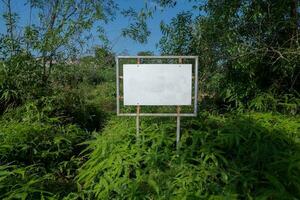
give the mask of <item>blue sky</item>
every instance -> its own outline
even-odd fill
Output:
[[[132,55],[136,55],[140,51],[153,51],[157,55],[159,55],[159,49],[156,48],[156,44],[158,43],[161,36],[160,25],[161,20],[167,23],[178,13],[183,11],[192,10],[192,6],[195,5],[187,0],[178,0],[177,5],[173,8],[165,8],[162,12],[158,9],[154,15],[153,18],[148,20],[148,24],[151,34],[146,44],[141,44],[132,40],[132,39],[122,37],[121,32],[122,28],[126,27],[130,22],[128,18],[124,18],[119,12],[114,21],[104,25],[107,35],[110,41],[114,52],[120,54],[125,51]],[[20,18],[18,26],[21,27],[28,24],[29,20],[29,7],[30,6],[26,5],[27,0],[12,0],[12,7],[13,11],[19,14]],[[138,10],[144,6],[145,0],[115,0],[119,5],[120,10],[125,9],[131,7]],[[89,46],[99,45],[101,42],[98,38],[96,34],[96,26],[92,31],[94,36],[90,42],[89,41]],[[5,31],[5,24],[1,15],[0,28],[0,32]],[[0,11],[2,14],[5,10],[3,3],[0,3]],[[195,16],[199,15],[199,11],[193,10]],[[150,5],[154,6],[153,1]],[[33,15],[33,18],[38,17]]]

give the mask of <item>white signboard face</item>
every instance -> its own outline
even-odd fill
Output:
[[[192,64],[123,64],[123,73],[124,105],[191,105],[192,99]]]

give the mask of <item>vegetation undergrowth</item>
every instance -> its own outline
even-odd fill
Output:
[[[90,141],[86,150],[88,159],[81,168],[77,177],[81,187],[82,196],[92,199],[236,199],[296,199],[300,197],[300,189],[299,185],[300,167],[299,118],[267,113],[252,113],[225,115],[212,115],[205,113],[198,118],[185,120],[182,127],[182,136],[179,150],[175,146],[175,120],[167,119],[160,123],[152,119],[143,119],[140,138],[136,139],[134,121],[126,118],[113,118],[106,127],[102,134],[97,135],[95,140]]]
[[[90,137],[90,133],[86,132],[74,124],[61,124],[60,118],[47,116],[45,106],[44,111],[39,111],[35,103],[27,103],[24,106],[5,114],[0,121],[0,166],[1,170],[0,175],[0,199],[45,199],[50,198],[54,199],[59,198],[60,195],[68,193],[76,188],[76,184],[74,178],[77,169],[83,161],[79,154],[83,148],[77,144],[81,143]]]

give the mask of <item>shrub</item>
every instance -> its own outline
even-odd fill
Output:
[[[61,63],[54,66],[52,74],[51,79],[54,85],[63,86],[76,87],[81,83],[83,83],[91,85],[96,85],[105,82],[112,81],[115,79],[115,75],[114,68],[110,67],[103,66],[99,66],[98,64],[91,62],[87,62],[89,63],[77,64],[65,64]]]
[[[89,146],[85,151],[88,156],[88,160],[82,167],[77,178],[82,188],[81,193],[85,193],[85,198],[96,199],[138,199],[142,198],[155,199],[243,199],[251,198],[274,199],[296,199],[300,197],[299,179],[300,173],[299,162],[300,158],[299,129],[299,119],[271,114],[248,113],[228,116],[218,116],[203,114],[198,118],[183,122],[181,142],[179,150],[175,149],[175,122],[167,119],[162,123],[149,119],[143,119],[140,140],[136,141],[134,121],[126,118],[114,119],[110,122],[101,135],[97,135],[95,140],[88,142]]]
[[[295,95],[291,94],[277,95],[270,93],[264,93],[258,94],[255,98],[250,101],[249,105],[249,109],[264,112],[271,111],[276,112],[280,112],[286,114],[294,115],[299,114],[300,100],[299,95],[296,93]]]
[[[78,126],[70,124],[66,125],[60,124],[59,119],[47,116],[47,110],[44,106],[42,111],[35,103],[28,103],[23,106],[9,112],[4,115],[0,121],[0,198],[5,199],[16,199],[20,198],[27,199],[57,199],[66,195],[71,192],[76,191],[76,184],[74,180],[77,168],[81,165],[83,161],[79,154],[82,150],[83,146],[78,145],[91,136],[88,132],[81,130]]]
[[[1,77],[0,86],[0,113],[4,111],[8,107],[15,106],[19,105],[23,103],[27,100],[35,99],[48,93],[48,89],[44,83],[42,79],[42,66],[35,60],[31,56],[27,55],[20,54],[3,63],[0,63],[0,79]]]
[[[89,131],[100,130],[103,126],[106,117],[106,113],[102,109],[100,102],[89,101],[88,97],[92,89],[85,85],[80,85],[80,88],[70,88],[66,87],[58,89],[55,93],[51,98],[52,100],[53,110],[52,114],[59,117],[64,124],[71,123],[79,125],[80,127]]]

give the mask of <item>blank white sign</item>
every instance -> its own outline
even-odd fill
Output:
[[[192,99],[192,64],[124,64],[123,69],[124,105],[191,105]]]

